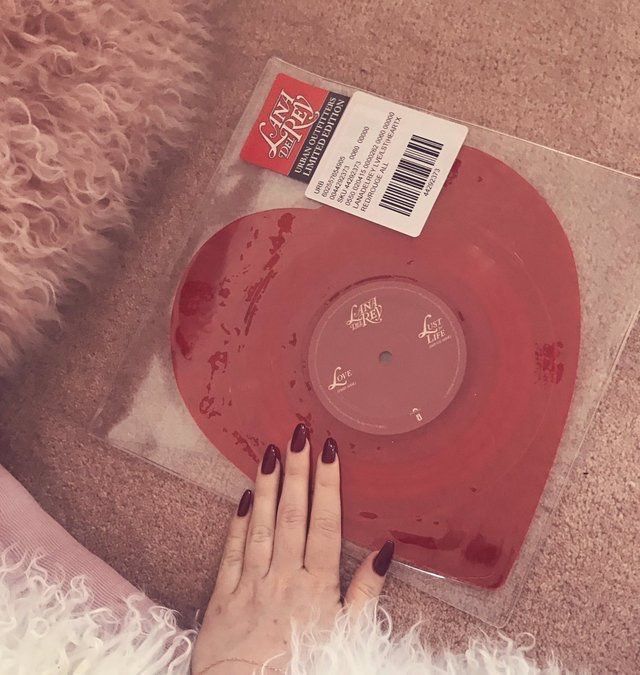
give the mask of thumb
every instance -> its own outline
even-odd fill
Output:
[[[368,601],[379,596],[385,581],[386,574],[393,559],[394,547],[394,541],[388,540],[379,551],[370,553],[362,562],[356,571],[345,595],[345,603],[359,611]]]

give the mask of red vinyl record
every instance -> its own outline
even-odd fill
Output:
[[[297,420],[309,424],[316,453],[327,435],[337,439],[341,459],[345,538],[370,550],[394,538],[397,559],[419,569],[489,589],[504,583],[524,540],[561,440],[575,382],[580,337],[580,307],[577,274],[569,243],[555,215],[537,191],[507,165],[476,149],[464,146],[420,237],[411,238],[331,208],[281,209],[247,215],[224,227],[200,248],[186,272],[176,296],[171,321],[172,358],[178,387],[187,407],[209,441],[252,479],[265,445],[285,440]]]

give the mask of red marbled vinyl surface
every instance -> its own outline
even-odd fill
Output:
[[[311,426],[316,453],[327,434],[338,440],[343,479],[344,536],[363,547],[374,548],[391,536],[397,542],[396,558],[414,566],[481,587],[497,587],[506,579],[526,535],[556,453],[571,401],[579,352],[580,312],[578,281],[571,250],[559,221],[536,190],[505,164],[476,149],[464,147],[420,237],[413,239],[324,206],[317,209],[282,209],[248,215],[230,224],[207,241],[195,255],[178,289],[171,319],[171,349],[178,389],[198,425],[215,446],[251,478],[266,444],[285,440],[295,422],[303,419]],[[457,394],[432,421],[404,433],[371,434],[337,419],[319,399],[311,382],[308,359],[311,339],[321,317],[340,295],[372,278],[417,286],[443,301],[463,332],[466,363]]]

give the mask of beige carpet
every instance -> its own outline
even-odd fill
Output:
[[[122,243],[108,276],[68,308],[66,328],[5,388],[0,416],[3,436],[0,459],[52,514],[84,544],[157,599],[174,606],[189,617],[205,602],[213,581],[229,508],[208,493],[114,449],[102,447],[84,431],[137,324],[137,308],[148,303],[191,219],[196,198],[213,169],[268,56],[274,54],[319,73],[417,105],[533,140],[628,172],[639,173],[637,123],[640,116],[640,4],[631,0],[542,0],[532,4],[518,0],[435,3],[421,0],[365,2],[282,0],[275,3],[232,0],[218,4],[214,64],[218,76],[210,93],[208,122],[186,158],[175,160],[155,177],[156,190],[138,216],[137,235]],[[640,329],[635,329],[554,519],[553,528],[520,597],[506,632],[532,631],[537,637],[541,656],[554,649],[570,666],[587,665],[595,672],[638,672],[640,666],[638,631],[640,624],[640,529],[638,513],[640,482]],[[480,624],[398,582],[389,583],[387,604],[403,626],[421,614],[430,619],[430,632],[435,638],[461,641]]]

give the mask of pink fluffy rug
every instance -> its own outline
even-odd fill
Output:
[[[0,0],[0,374],[6,373],[37,340],[48,322],[60,320],[56,304],[77,282],[85,283],[109,246],[108,232],[131,224],[131,206],[143,194],[145,177],[167,147],[180,145],[193,122],[198,94],[203,82],[201,69],[206,57],[206,34],[203,25],[203,0]]]

